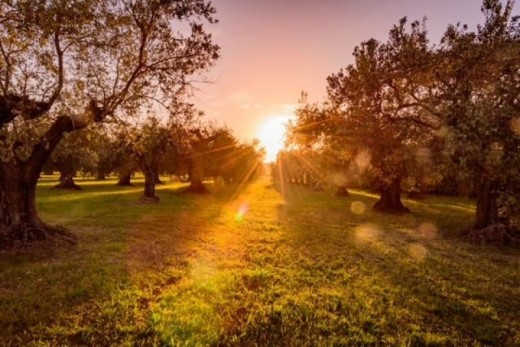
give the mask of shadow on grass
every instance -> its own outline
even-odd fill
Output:
[[[44,221],[68,225],[79,238],[79,246],[71,248],[35,251],[25,254],[0,254],[0,344],[22,344],[43,342],[50,345],[73,344],[114,345],[129,340],[154,341],[155,337],[149,334],[149,320],[147,306],[161,292],[163,287],[174,283],[176,278],[169,270],[184,266],[178,260],[189,256],[185,243],[203,232],[219,214],[220,207],[213,197],[186,197],[182,192],[184,187],[178,184],[158,186],[158,194],[162,201],[156,205],[137,205],[142,189],[141,184],[129,188],[113,186],[108,182],[90,185],[88,190],[77,192],[46,191],[48,187],[39,187],[38,206]]]
[[[291,306],[281,299],[273,304],[279,306],[277,319],[265,318],[273,325],[269,336],[280,344],[301,344],[311,337],[326,344],[358,343],[365,344],[385,344],[408,343],[412,345],[445,344],[471,344],[513,345],[518,342],[520,302],[520,290],[513,283],[520,275],[517,250],[471,245],[458,240],[446,239],[444,235],[453,234],[451,228],[465,225],[474,213],[470,205],[462,209],[457,200],[453,203],[450,198],[432,197],[432,208],[427,200],[413,204],[413,215],[395,216],[378,214],[358,206],[370,206],[376,199],[365,192],[352,191],[349,199],[335,200],[326,194],[311,192],[301,187],[292,187],[285,190],[285,203],[278,205],[278,218],[288,226],[285,235],[289,247],[277,255],[290,254],[279,261],[287,267],[299,268],[297,276],[302,283],[293,284],[294,288],[306,288],[310,293],[303,299],[296,289],[286,294],[299,304]],[[314,302],[313,294],[324,290],[328,293],[319,302]],[[328,319],[328,326],[321,326],[314,321]],[[290,285],[288,279],[278,290],[282,291]],[[341,341],[341,334],[347,334],[349,339]],[[306,331],[307,338],[294,332]],[[342,318],[350,323],[346,326],[341,324]],[[258,327],[252,334],[262,334]]]
[[[355,212],[354,217],[368,216],[367,218],[383,219],[388,218],[410,224],[428,222],[434,224],[439,232],[447,237],[453,236],[460,237],[472,224],[475,217],[475,207],[473,202],[467,199],[461,198],[434,196],[428,196],[419,201],[403,198],[403,204],[411,210],[411,215],[397,216],[373,212],[372,208],[379,198],[377,194],[356,189],[349,189],[350,194],[349,198],[338,198],[334,196],[334,192],[316,192],[307,187],[286,183],[281,186],[279,182],[272,185],[272,188],[279,192],[284,198],[285,204],[282,209],[290,214],[292,204],[301,205],[302,201],[307,201],[307,210],[312,214],[324,208],[331,212],[352,217],[351,212]]]
[[[364,192],[352,191],[349,199],[339,199],[326,192],[313,192],[299,186],[285,190],[283,199],[269,183],[260,180],[237,197],[233,187],[224,187],[213,195],[195,196],[182,194],[183,187],[171,184],[157,188],[161,201],[158,205],[136,205],[141,192],[100,183],[79,194],[90,193],[77,200],[43,200],[39,205],[47,220],[71,225],[82,240],[78,246],[42,259],[21,255],[1,258],[0,275],[0,344],[95,345],[173,345],[177,343],[213,345],[428,345],[515,344],[520,328],[519,253],[469,245],[458,240],[445,239],[443,235],[453,233],[449,226],[465,222],[471,213],[449,205],[459,201],[437,197],[410,204],[414,213],[406,216],[391,216],[374,213],[370,209],[377,198]],[[43,186],[43,199],[52,194]]]

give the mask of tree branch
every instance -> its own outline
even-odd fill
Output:
[[[54,92],[47,103],[48,103],[48,109],[50,109],[59,96],[63,87],[64,75],[63,56],[63,52],[60,45],[60,26],[58,25],[54,32],[54,45],[58,60],[58,83]]]

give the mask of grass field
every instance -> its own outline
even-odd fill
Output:
[[[275,188],[266,177],[236,194],[228,188],[207,196],[186,196],[178,182],[158,187],[159,205],[137,205],[143,182],[133,187],[116,187],[113,182],[78,181],[84,190],[79,192],[57,191],[50,187],[55,183],[46,178],[39,184],[38,199],[39,209],[44,220],[69,227],[79,238],[79,245],[46,251],[37,248],[24,253],[0,253],[0,345],[185,345],[292,346],[315,345],[392,345],[414,346],[431,345],[520,345],[520,250],[468,244],[457,235],[472,222],[474,207],[469,200],[431,196],[421,201],[404,201],[414,214],[402,216],[385,216],[369,211],[376,197],[368,192],[352,191],[351,198],[339,199],[327,192],[313,192],[301,187]]]

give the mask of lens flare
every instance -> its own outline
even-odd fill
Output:
[[[249,209],[249,206],[245,203],[244,203],[240,205],[240,206],[237,213],[235,215],[235,221],[237,221],[238,222],[243,220],[245,216]]]
[[[519,135],[520,135],[520,117],[515,117],[517,118],[513,118],[510,123],[510,127],[513,132]]]
[[[431,150],[427,148],[419,148],[416,153],[416,159],[419,164],[427,164],[431,163]]]
[[[366,208],[364,203],[360,201],[354,201],[353,203],[352,201],[351,208],[352,212],[357,215],[361,215],[365,212]]]
[[[373,242],[377,241],[380,237],[381,236],[381,232],[380,228],[376,225],[371,223],[366,223],[360,225],[355,228],[355,237],[357,241],[365,243]]]
[[[345,174],[341,173],[335,173],[337,174],[333,174],[332,179],[333,184],[337,186],[343,186],[347,185],[348,181],[347,177]]]
[[[449,128],[444,126],[443,126],[434,133],[439,137],[444,138],[448,136],[450,132]]]
[[[418,230],[421,236],[426,239],[435,239],[437,236],[438,230],[436,226],[434,224],[426,222],[419,225]]]
[[[422,262],[426,257],[428,253],[427,249],[422,245],[418,243],[413,243],[415,244],[410,244],[408,248],[408,253],[411,257],[417,261]]]
[[[355,158],[355,162],[359,168],[363,170],[367,168],[370,164],[371,160],[371,156],[369,152],[366,150],[364,150],[357,154]]]

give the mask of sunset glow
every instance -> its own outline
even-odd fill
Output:
[[[215,0],[211,2],[217,7],[219,24],[208,27],[222,51],[222,59],[208,72],[207,79],[212,83],[202,83],[196,86],[200,89],[193,101],[210,118],[228,125],[239,137],[251,139],[257,137],[260,125],[279,115],[285,115],[288,107],[297,102],[302,91],[308,92],[310,101],[319,101],[325,96],[326,77],[353,62],[352,50],[363,41],[372,38],[384,41],[388,35],[388,29],[405,15],[412,20],[428,17],[428,29],[434,42],[442,35],[449,23],[468,23],[472,28],[481,16],[477,0],[456,0],[421,1],[399,0],[389,1],[335,0],[318,2],[309,0],[297,1],[273,1],[257,0],[239,1]]]
[[[291,116],[286,115],[284,116],[279,116],[268,118],[259,128],[257,136],[260,141],[261,145],[265,148],[266,154],[264,161],[267,162],[271,162],[275,161],[278,153],[284,146],[285,136],[285,131],[286,125],[289,120]]]
[[[0,347],[13,345],[258,346],[346,346],[361,345],[520,346],[520,0],[106,0],[0,0]]]

